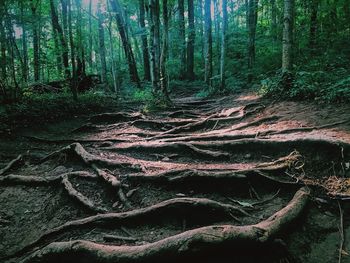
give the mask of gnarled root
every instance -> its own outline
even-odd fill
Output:
[[[255,225],[241,226],[226,225],[210,226],[190,230],[174,236],[169,237],[153,243],[137,246],[110,246],[83,240],[79,240],[64,242],[55,242],[34,253],[30,256],[22,261],[23,263],[34,262],[68,262],[85,262],[83,263],[96,262],[104,263],[115,262],[121,263],[128,262],[162,262],[166,259],[173,259],[196,252],[210,248],[219,246],[233,246],[239,242],[244,242],[245,244],[264,243],[271,240],[276,237],[281,230],[286,228],[289,224],[299,216],[304,209],[307,203],[309,195],[308,189],[302,187],[295,195],[288,205],[267,219]]]
[[[112,226],[116,227],[131,220],[140,220],[164,214],[171,214],[186,213],[188,216],[195,215],[199,212],[203,212],[208,216],[213,216],[224,215],[228,218],[235,218],[235,216],[247,216],[251,217],[251,215],[243,209],[235,206],[204,198],[176,198],[167,200],[151,206],[120,213],[112,213],[100,214],[68,222],[60,226],[49,231],[32,243],[11,256],[18,257],[30,252],[38,247],[42,247],[49,242],[51,242],[56,239],[59,235],[71,230],[93,227],[104,226]]]

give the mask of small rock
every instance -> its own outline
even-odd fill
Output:
[[[182,193],[177,193],[176,196],[179,197],[185,197],[186,195]]]
[[[170,161],[169,157],[165,157],[161,160],[164,161]]]
[[[114,208],[118,206],[119,204],[118,200],[117,202],[113,203],[112,207]]]

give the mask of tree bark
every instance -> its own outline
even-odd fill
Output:
[[[195,35],[194,14],[194,5],[193,0],[188,0],[188,11],[189,29],[188,33],[187,52],[187,79],[191,81],[195,79],[194,68],[194,53]]]
[[[212,59],[212,25],[211,14],[212,16],[211,9],[211,0],[205,0],[205,51],[205,84],[210,85],[213,70]]]
[[[37,20],[38,19],[37,14],[37,8],[38,2],[35,3],[35,1],[31,0],[31,8],[33,24],[32,23],[33,39],[33,55],[34,59],[33,63],[34,73],[34,81],[39,81],[40,77],[40,66],[39,49],[39,45],[40,31]]]
[[[77,50],[77,69],[76,67],[77,73],[77,77],[81,78],[86,75],[85,70],[85,53],[83,45],[82,23],[81,3],[81,0],[75,0],[75,2],[77,10],[77,18],[76,23],[77,23],[76,27],[77,27],[76,31],[77,35],[77,46],[76,44]]]
[[[292,46],[293,40],[293,24],[294,4],[294,0],[284,0],[284,16],[283,33],[282,54],[282,71],[286,72],[291,70],[292,68],[292,50],[293,44]]]
[[[185,79],[186,77],[186,47],[185,28],[185,18],[184,14],[185,10],[184,5],[184,0],[178,0],[179,23],[179,28],[180,48],[180,79]]]
[[[22,1],[21,4],[21,13],[22,31],[23,31],[22,36],[22,49],[23,57],[22,76],[22,77],[25,83],[26,82],[28,81],[28,71],[29,73],[28,66],[28,53],[27,34],[27,29],[26,24],[24,20],[24,7]]]
[[[255,43],[256,37],[256,31],[258,14],[257,10],[258,6],[258,0],[249,0],[248,13],[248,29],[249,33],[248,50],[248,68],[251,69],[254,67],[256,51]]]
[[[275,44],[277,41],[277,11],[276,0],[271,0],[271,32],[272,38]]]
[[[152,60],[152,69],[153,73],[152,74],[152,83],[153,89],[155,93],[158,93],[160,86],[160,67],[159,69],[160,61],[160,31],[159,12],[160,14],[159,0],[151,0],[151,6],[150,10],[152,21],[152,26],[153,28],[151,38],[152,36],[152,55],[153,53]]]
[[[71,9],[72,4],[71,1],[73,0],[68,0],[66,1],[68,12],[68,30],[70,46],[71,55],[72,73],[72,79],[70,87],[73,95],[73,98],[76,102],[78,98],[77,95],[77,76],[76,71],[77,73],[76,66],[76,59],[74,41],[73,37],[72,20],[72,7]]]
[[[221,90],[224,90],[225,88],[225,61],[226,51],[227,33],[228,23],[227,4],[227,0],[223,0],[222,4],[223,20],[222,30],[221,39],[221,49],[220,68],[220,86]]]
[[[145,23],[145,1],[143,0],[139,0],[139,11],[140,13],[139,18],[139,22],[142,32],[141,38],[142,44],[143,63],[144,69],[144,80],[149,81],[151,80],[150,69],[149,53],[148,46],[147,35]]]
[[[169,27],[168,12],[168,1],[166,0],[162,0],[162,4],[163,24],[163,42],[160,60],[160,82],[161,92],[163,96],[166,101],[170,101],[168,93],[168,81],[167,74],[166,65],[168,50],[168,45],[169,41],[168,36]]]
[[[5,82],[7,78],[7,69],[6,64],[7,66],[7,60],[6,53],[7,45],[5,29],[4,21],[2,20],[0,20],[0,40],[1,48],[0,52],[1,70],[1,80]],[[0,2],[0,14],[2,18],[4,15],[4,3]]]
[[[65,78],[68,79],[70,78],[69,59],[68,56],[68,48],[66,40],[64,36],[64,33],[60,24],[59,23],[58,16],[57,14],[55,5],[53,0],[50,0],[51,16],[52,21],[52,25],[54,29],[56,37],[58,37],[60,41],[61,47],[60,51],[62,58],[63,65],[65,70]]]
[[[127,35],[126,27],[125,26],[125,22],[123,18],[122,11],[123,11],[119,2],[119,0],[110,0],[111,5],[112,9],[115,14],[115,16],[118,28],[119,33],[127,60],[128,62],[129,72],[131,81],[135,83],[139,89],[140,88],[141,88],[140,80],[138,74],[135,58],[129,41]]]
[[[107,80],[107,70],[106,57],[105,40],[103,23],[104,21],[104,17],[101,11],[101,1],[99,1],[98,4],[98,10],[97,14],[98,18],[98,28],[99,46],[99,50],[101,66],[101,78],[102,82],[106,82]]]

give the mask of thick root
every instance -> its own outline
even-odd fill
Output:
[[[131,220],[139,220],[164,214],[178,214],[179,212],[183,213],[187,210],[189,215],[196,215],[196,211],[200,212],[205,212],[207,216],[211,216],[226,215],[227,218],[231,218],[235,216],[247,216],[251,217],[251,215],[243,209],[235,206],[218,202],[213,200],[202,198],[176,198],[161,202],[157,204],[144,208],[137,209],[126,212],[118,213],[109,213],[101,214],[65,223],[65,224],[51,230],[46,233],[29,245],[25,247],[13,255],[6,258],[15,257],[19,257],[34,250],[36,247],[42,247],[46,244],[53,241],[61,234],[71,230],[92,227],[112,226],[116,227]]]
[[[223,225],[202,227],[184,232],[153,243],[139,246],[109,246],[82,240],[63,242],[55,242],[34,253],[23,261],[23,263],[32,262],[63,262],[68,259],[75,262],[82,262],[86,263],[99,262],[103,263],[116,262],[122,263],[127,262],[160,262],[166,259],[175,259],[182,255],[186,255],[220,245],[221,246],[233,246],[236,242],[255,243],[264,243],[276,237],[280,231],[284,229],[299,216],[306,206],[309,196],[309,191],[305,188],[301,188],[295,195],[288,205],[267,219],[255,225],[243,226]]]

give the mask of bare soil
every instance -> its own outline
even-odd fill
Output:
[[[139,108],[69,119],[48,125],[17,130],[0,141],[0,262],[156,262],[186,260],[209,262],[302,262],[311,263],[350,262],[350,222],[348,201],[350,197],[350,105],[328,106],[302,102],[273,102],[249,93],[206,100],[190,96],[173,99],[174,106],[161,112],[145,113]],[[307,188],[307,205],[298,195]],[[263,229],[268,234],[260,236],[254,229]]]

